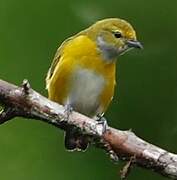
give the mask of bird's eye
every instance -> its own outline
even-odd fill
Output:
[[[121,38],[122,36],[122,34],[120,32],[116,31],[117,32],[113,32],[113,33],[116,38]]]

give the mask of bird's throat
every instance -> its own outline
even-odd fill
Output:
[[[110,44],[109,44],[106,42],[104,40],[101,36],[98,36],[97,41],[96,41],[98,49],[100,52],[103,58],[107,63],[111,63],[115,61],[117,58],[119,54],[118,50],[117,49],[117,48]]]

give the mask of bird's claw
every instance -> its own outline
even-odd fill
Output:
[[[73,110],[72,106],[70,104],[66,104],[64,108],[65,108],[64,113],[67,120],[69,119],[69,117],[71,114]]]
[[[96,126],[97,131],[100,136],[104,134],[106,131],[108,126],[106,118],[105,118],[102,116],[98,116],[97,122],[97,126],[96,124],[97,128]]]

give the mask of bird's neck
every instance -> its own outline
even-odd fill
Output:
[[[112,46],[114,45],[109,44],[105,41],[104,40],[101,36],[98,36],[96,40],[96,42],[99,52],[100,50],[101,56],[102,56],[104,61],[107,63],[115,63],[116,60],[118,55],[118,51],[117,51],[116,47]]]
[[[106,42],[102,36],[98,36],[98,35],[94,29],[95,28],[91,28],[87,29],[79,33],[78,35],[83,35],[88,37],[91,41],[95,42],[96,47],[100,54],[101,54],[102,58],[105,62],[106,63],[115,63],[115,61],[116,61],[119,54],[117,48],[114,46]]]

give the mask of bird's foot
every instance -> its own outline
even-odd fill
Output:
[[[64,113],[67,120],[69,119],[69,117],[73,111],[73,109],[71,105],[72,104],[66,104],[64,108],[65,108]]]
[[[100,115],[98,115],[96,120],[97,122],[97,131],[99,135],[103,135],[106,131],[108,126],[106,118]]]
[[[98,124],[102,124],[104,133],[106,131],[108,126],[106,118],[101,115],[97,115],[97,119],[96,119],[98,123]]]

